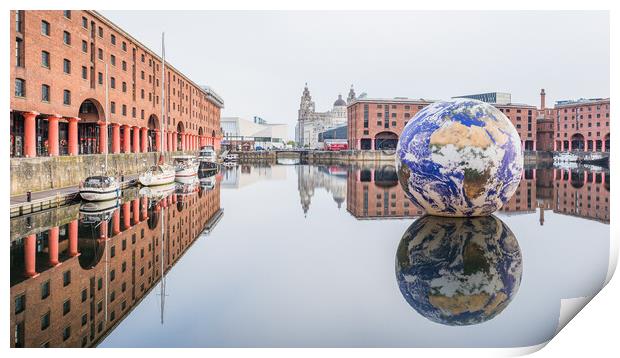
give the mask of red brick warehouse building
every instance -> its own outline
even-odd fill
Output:
[[[370,150],[395,149],[400,134],[409,120],[412,117],[431,102],[423,99],[416,100],[403,98],[385,99],[378,99],[362,98],[354,100],[348,107],[347,110],[348,144],[350,149],[359,150]]]
[[[555,106],[556,113],[554,150],[563,151],[609,152],[610,142],[610,98],[596,98],[594,99],[583,99],[571,101],[558,101]]]
[[[410,99],[397,97],[393,99],[379,99],[363,98],[354,101],[347,107],[349,148],[357,150],[370,150],[395,149],[400,135],[408,121],[432,101],[423,99]],[[511,103],[509,94],[507,99],[491,103],[508,117],[515,126],[521,139],[521,145],[524,150],[536,150],[537,108],[531,105]],[[464,96],[462,97],[484,100],[481,96],[490,94]]]
[[[223,100],[207,87],[200,86],[166,62],[165,79],[166,118],[161,128],[161,94],[162,62],[159,56],[123,30],[95,11],[81,10],[47,11],[11,11],[11,62],[10,66],[11,96],[11,157],[30,157],[106,153],[135,153],[159,150],[159,139],[162,134],[165,151],[187,151],[199,149],[199,145],[212,144],[218,147],[221,139],[220,116]],[[106,104],[106,86],[109,100]]]

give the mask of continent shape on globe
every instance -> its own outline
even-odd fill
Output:
[[[514,126],[504,114],[492,105],[474,99],[455,99],[450,101],[439,101],[428,106],[414,116],[405,127],[400,137],[397,147],[397,163],[399,180],[409,199],[431,215],[465,217],[491,215],[510,199],[518,187],[523,167],[523,157],[519,135]]]
[[[507,225],[493,215],[473,218],[448,218],[426,215],[413,223],[406,231],[398,246],[396,258],[396,276],[400,290],[408,304],[427,319],[440,324],[458,326],[482,323],[495,317],[507,307],[518,291],[523,271],[522,255],[517,239]]]

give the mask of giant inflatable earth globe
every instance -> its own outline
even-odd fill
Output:
[[[397,145],[397,161],[399,180],[409,199],[432,215],[465,217],[489,215],[498,209],[511,198],[518,186],[523,166],[523,158],[519,135],[511,122],[501,111],[489,104],[471,99],[454,99],[456,100],[436,102],[426,107],[415,115],[404,128]]]
[[[505,309],[518,291],[522,274],[522,255],[517,241],[511,230],[500,220],[494,216],[474,218],[444,218],[427,215],[415,221],[406,231],[398,246],[396,258],[396,276],[400,291],[410,306],[427,319],[444,325],[459,326],[477,324],[492,319]]]

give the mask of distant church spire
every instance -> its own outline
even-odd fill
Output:
[[[356,94],[354,90],[353,84],[352,83],[347,99],[347,104],[349,104],[356,99]]]

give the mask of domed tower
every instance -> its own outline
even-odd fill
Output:
[[[340,93],[338,96],[338,99],[335,101],[333,106],[336,107],[342,106],[346,107],[347,105],[347,103],[342,99],[342,95]]]
[[[347,103],[343,99],[341,94],[339,94],[337,99],[334,103],[331,115],[331,122],[328,127],[338,126],[346,123],[347,113]]]
[[[356,95],[352,84],[347,98],[347,104],[349,104],[353,102],[356,98]]]

